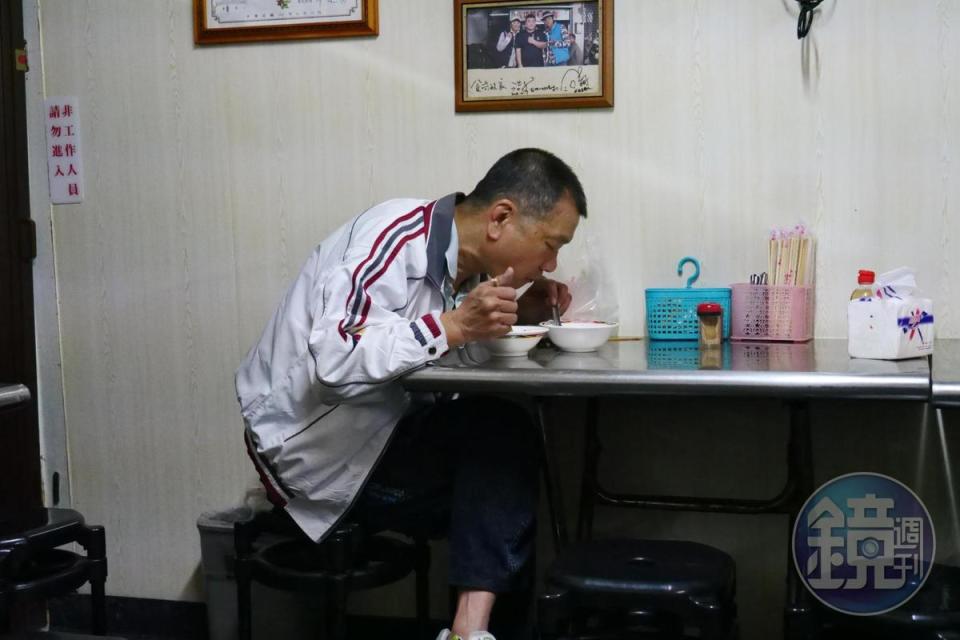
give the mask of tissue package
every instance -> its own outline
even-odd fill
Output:
[[[933,353],[934,339],[934,320],[932,299],[919,296],[912,271],[904,268],[880,275],[872,296],[851,300],[848,305],[848,351],[851,358],[902,359],[925,356]]]

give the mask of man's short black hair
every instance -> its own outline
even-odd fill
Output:
[[[545,218],[564,195],[569,194],[575,205],[579,215],[585,218],[587,214],[586,198],[579,179],[570,167],[552,153],[536,148],[525,148],[515,150],[501,157],[489,170],[466,199],[469,203],[481,206],[488,205],[501,198],[508,198],[518,205],[521,214],[536,218]]]

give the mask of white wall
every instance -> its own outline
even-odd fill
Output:
[[[433,0],[380,0],[380,37],[198,48],[192,44],[192,1],[38,0],[27,16],[39,16],[43,69],[34,59],[30,82],[37,95],[79,95],[86,176],[86,202],[49,208],[43,176],[33,178],[34,216],[43,223],[52,216],[52,243],[41,244],[43,261],[55,267],[59,318],[40,318],[61,335],[63,400],[74,506],[107,527],[111,562],[110,593],[144,597],[197,599],[197,514],[237,502],[253,478],[243,453],[232,374],[309,250],[331,229],[374,202],[398,195],[431,197],[471,188],[497,156],[516,146],[544,146],[568,161],[582,178],[590,202],[589,228],[600,236],[616,281],[623,335],[643,332],[643,287],[677,285],[676,260],[691,253],[703,260],[705,285],[739,281],[764,265],[768,229],[805,219],[819,237],[817,334],[845,336],[844,304],[858,267],[913,266],[936,302],[938,332],[943,337],[960,337],[957,294],[960,182],[956,176],[960,122],[960,0],[828,0],[814,22],[806,66],[788,0],[620,0],[616,7],[616,107],[612,110],[453,114],[452,3]],[[32,149],[43,153],[42,120],[34,118]],[[52,278],[41,281],[49,300]]]

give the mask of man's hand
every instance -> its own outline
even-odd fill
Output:
[[[566,312],[572,302],[572,297],[566,284],[544,278],[540,278],[532,285],[520,300],[518,314],[520,324],[535,324],[550,319],[552,315],[552,307],[557,303],[561,315]]]
[[[509,332],[512,325],[517,324],[517,313],[516,290],[513,286],[513,270],[511,266],[502,275],[482,283],[470,292],[459,307],[441,315],[441,321],[447,336],[447,342],[450,347],[458,346],[473,341],[499,337]]]

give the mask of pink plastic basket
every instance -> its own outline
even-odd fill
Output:
[[[812,339],[814,319],[814,289],[809,286],[734,284],[732,290],[731,339],[747,341],[770,341],[803,342]]]

